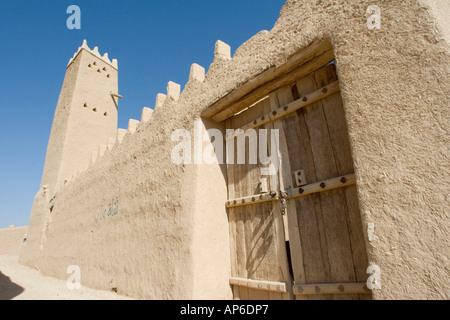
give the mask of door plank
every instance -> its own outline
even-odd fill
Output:
[[[277,210],[275,211],[280,222],[277,226],[279,235],[278,240],[278,248],[279,260],[282,265],[282,271],[286,282],[291,286],[291,278],[286,249],[286,241],[290,241],[290,234],[293,238],[292,243],[294,250],[291,249],[291,257],[293,269],[295,265],[296,272],[293,273],[298,275],[298,279],[304,279],[302,252],[296,219],[292,219],[293,215],[296,211],[295,201],[287,201],[287,207],[285,216],[281,215],[281,204],[278,204]],[[277,188],[274,190],[283,190],[293,188],[293,184],[292,179],[285,134],[283,128],[283,124],[281,120],[273,121],[273,129],[278,130],[279,134],[279,141],[278,150],[280,159],[278,175],[271,176],[273,180],[275,176],[278,176]],[[278,109],[281,104],[286,104],[294,100],[289,86],[280,89],[273,93],[269,97],[271,110],[274,111]],[[285,298],[293,299],[292,295]]]
[[[346,219],[346,206],[342,190],[330,190],[319,195],[328,250],[331,282],[355,282],[354,266],[349,235],[348,227]],[[339,175],[337,167],[327,121],[323,107],[322,100],[306,108],[304,112],[311,140],[311,146],[315,162],[315,166],[317,179],[321,180],[337,176]],[[353,298],[353,296],[336,295],[335,298],[342,299]]]
[[[253,225],[255,217],[255,206],[251,206],[243,209],[246,221],[244,225],[245,229],[246,257],[246,266],[247,278],[252,279],[254,278],[254,266],[253,262],[255,254]],[[245,170],[245,174],[242,178],[242,196],[253,195],[254,189],[253,187],[252,166],[249,162],[249,144],[250,143],[246,142],[245,147],[245,164],[241,166]],[[250,300],[256,300],[261,292],[262,291],[249,287],[248,290],[249,297],[247,298]],[[243,118],[247,121],[247,113]]]
[[[253,256],[252,267],[255,271],[254,275],[254,279],[264,280],[267,279],[267,269],[269,265],[264,257],[264,253],[261,249],[264,243],[264,239],[261,232],[265,222],[264,215],[264,206],[260,204],[258,205],[252,206],[254,216],[252,224],[253,252]],[[251,194],[255,195],[259,194],[260,172],[259,163],[251,166]],[[261,116],[264,112],[264,107],[267,102],[263,100],[256,105],[255,107],[250,109],[247,119],[253,119]],[[269,292],[262,290],[257,290],[254,295],[256,300],[269,300]]]
[[[297,203],[300,209],[297,212],[299,224],[301,228],[301,238],[305,243],[305,266],[307,274],[307,283],[331,282],[330,270],[330,266],[328,254],[328,248],[323,220],[323,215],[319,195],[311,195],[311,196],[298,199]],[[311,144],[311,139],[305,114],[306,109],[302,109],[297,112],[298,130],[293,132],[297,134],[298,140],[298,144],[303,146],[300,152],[305,153],[299,159],[298,166],[294,170],[304,169],[308,183],[318,182],[314,156]],[[301,98],[316,90],[314,76],[311,74],[297,81],[296,85],[300,99]],[[325,295],[314,297],[314,299],[331,299],[333,296]],[[292,153],[291,158],[295,160],[298,156]],[[296,144],[296,141],[291,142]]]
[[[237,263],[237,277],[247,278],[246,263],[246,257],[245,228],[245,220],[246,218],[244,214],[243,208],[239,208],[241,209],[235,211],[236,225],[236,241]],[[234,178],[235,194],[237,197],[241,197],[243,193],[242,188],[242,180],[245,175],[245,170],[242,165],[236,164],[238,162],[235,162],[234,167]],[[239,295],[242,300],[248,300],[249,296],[248,287],[239,287]],[[232,127],[235,128],[240,125],[239,121],[245,121],[236,117],[231,118],[232,123]],[[237,154],[237,147],[235,143],[235,154]]]
[[[335,156],[337,169],[340,174],[346,174],[354,172],[353,162],[347,125],[343,103],[339,94],[334,94],[322,100],[323,108],[331,138],[333,148],[333,152]],[[353,256],[355,275],[357,281],[364,281],[368,278],[366,272],[368,265],[368,261],[364,238],[363,229],[356,190],[356,186],[346,188],[340,191],[343,195],[346,209],[346,217]],[[330,65],[318,70],[315,74],[315,78],[317,86],[333,82],[337,80],[336,70],[334,65]]]
[[[273,242],[274,237],[273,230],[273,217],[272,213],[274,208],[272,203],[263,203],[261,205],[264,218],[263,236],[266,244],[269,244],[272,249],[269,251],[269,245],[264,246],[263,248],[264,256],[263,263],[266,268],[265,270],[267,279],[276,280],[280,279],[278,276],[278,262],[275,249],[275,246]],[[278,180],[277,178],[264,176],[267,180],[269,190],[275,190],[277,186]],[[263,103],[262,107],[264,114],[268,113],[270,110],[270,102],[267,98]],[[283,298],[281,294],[268,293],[268,300],[280,300]],[[269,135],[273,127],[271,123],[266,123],[262,128],[268,130]],[[266,152],[270,152],[271,148],[271,141],[268,139]],[[260,164],[259,169],[259,174],[262,178],[261,169],[264,166]]]
[[[257,243],[258,243],[258,239],[255,235],[255,231],[256,231],[260,222],[261,216],[258,212],[261,208],[258,206],[251,206],[247,207],[247,217],[248,217],[246,230],[247,244],[251,247],[247,247],[247,270],[249,279],[257,279],[259,274],[260,269],[258,265],[259,259],[260,261]],[[247,175],[245,180],[247,184],[247,195],[252,196],[256,194],[258,190],[259,176],[257,164],[249,164],[249,145],[246,143],[246,159]],[[259,117],[264,111],[262,101],[251,108],[245,113],[244,117],[246,121],[251,121],[251,119]],[[249,288],[249,300],[259,300],[268,299],[269,295],[267,291]]]

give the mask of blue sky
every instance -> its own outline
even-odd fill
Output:
[[[12,225],[21,226],[28,225],[33,199],[39,188],[52,121],[68,61],[86,38],[90,47],[98,46],[101,54],[108,52],[110,59],[119,59],[119,91],[124,97],[119,106],[119,127],[126,128],[129,118],[140,119],[142,107],[147,106],[153,108],[157,92],[165,93],[168,80],[184,85],[188,80],[190,65],[195,62],[208,69],[213,59],[214,44],[219,39],[229,44],[233,52],[245,41],[261,30],[270,30],[276,21],[285,0],[207,0],[173,1],[135,0],[131,1],[105,0],[68,1],[62,0],[0,0],[0,165],[0,229]],[[69,30],[65,24],[70,15],[65,12],[70,5],[78,5],[81,10],[81,30]]]

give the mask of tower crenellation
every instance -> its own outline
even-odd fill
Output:
[[[108,56],[108,53],[104,53],[102,57],[97,46],[92,49],[92,50],[89,48],[86,40],[83,40],[83,42],[82,46],[78,48],[77,52],[74,53],[74,55],[69,61],[67,68],[69,67],[81,51],[84,50],[90,53],[104,62],[117,70],[118,70],[118,60],[116,59],[110,60]]]

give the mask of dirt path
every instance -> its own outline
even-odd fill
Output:
[[[92,300],[126,300],[130,298],[117,295],[113,292],[95,290],[83,287],[79,290],[69,290],[66,285],[65,281],[43,276],[37,271],[19,264],[17,256],[0,255],[0,300]]]

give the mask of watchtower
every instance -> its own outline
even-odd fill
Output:
[[[96,46],[92,51],[88,46],[85,40],[68,64],[64,81],[55,112],[47,151],[41,187],[47,186],[52,195],[69,179],[89,165],[93,151],[97,150],[100,145],[107,144],[109,139],[116,137],[117,132],[118,112],[118,65],[116,59],[110,61],[106,52],[102,57]]]

